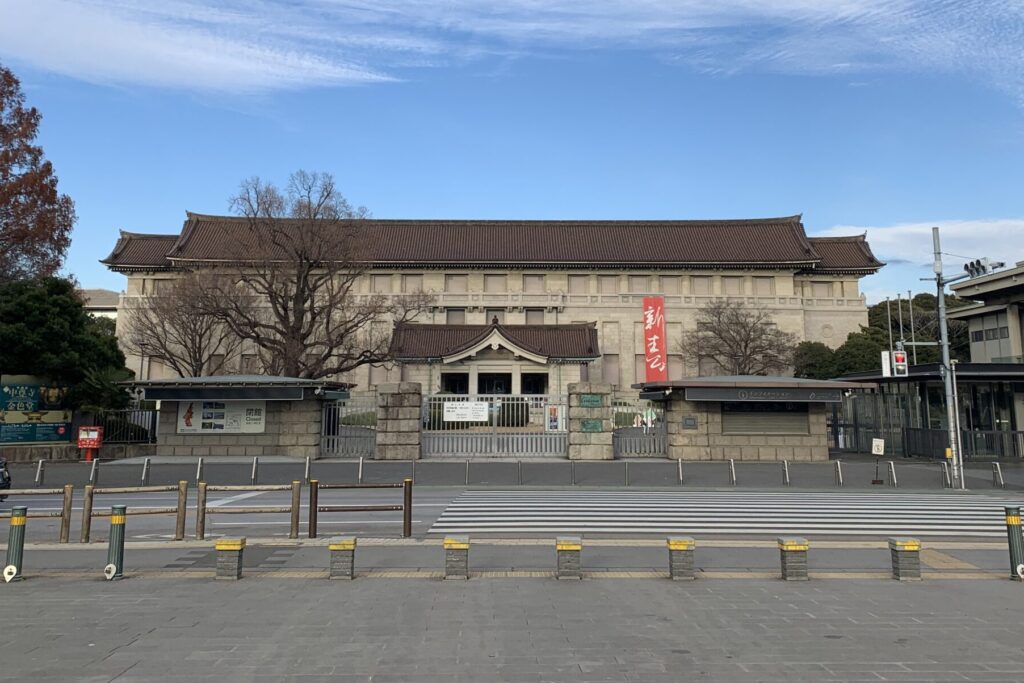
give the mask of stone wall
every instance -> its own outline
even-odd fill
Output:
[[[422,405],[421,384],[414,382],[402,382],[377,385],[377,426],[375,460],[414,460],[420,458],[422,423],[421,409]]]
[[[720,402],[689,401],[673,397],[667,404],[666,414],[668,458],[680,460],[725,460],[732,459],[748,461],[823,461],[828,459],[828,446],[826,422],[826,406],[822,404],[809,404],[809,432],[805,434],[723,434]],[[696,429],[684,429],[684,418],[696,418]]]
[[[612,439],[613,429],[611,405],[612,385],[586,382],[568,384],[568,401],[569,439],[568,454],[569,460],[611,460],[614,456]],[[598,397],[600,405],[595,407],[588,406],[584,396]],[[600,422],[600,431],[589,431]]]
[[[6,459],[10,463],[35,462],[39,460],[54,461],[76,461],[84,459],[83,451],[73,444],[42,444],[40,445],[6,445],[0,446],[0,456]],[[157,454],[156,446],[152,444],[108,444],[101,447],[98,452],[98,457],[102,460],[151,456]]]
[[[322,404],[317,398],[298,401],[266,401],[265,429],[263,433],[253,434],[228,434],[220,435],[178,434],[176,430],[178,405],[177,401],[162,401],[161,405],[157,444],[157,455],[193,456],[260,456],[280,455],[317,458],[319,453],[322,411]]]

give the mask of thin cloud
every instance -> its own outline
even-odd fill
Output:
[[[853,74],[897,69],[956,72],[982,80],[1024,101],[1024,5],[1018,0],[717,0],[447,0],[165,0],[161,3],[127,0],[0,0],[0,53],[60,73],[95,81],[237,91],[376,82],[407,66],[442,66],[483,56],[610,48],[640,49],[715,75],[757,70],[807,74]]]

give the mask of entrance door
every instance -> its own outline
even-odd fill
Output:
[[[511,393],[512,378],[511,373],[479,373],[478,378],[478,394],[487,395],[507,395]]]

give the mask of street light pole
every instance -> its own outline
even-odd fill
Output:
[[[939,228],[932,227],[933,243],[933,270],[937,287],[938,323],[940,335],[941,369],[943,379],[947,414],[948,442],[953,458],[953,475],[957,488],[966,488],[963,481],[962,462],[956,430],[957,412],[954,393],[949,348],[945,298],[945,287],[948,283],[962,279],[967,276],[959,276],[947,279],[943,277]]]
[[[960,423],[959,404],[957,387],[956,370],[957,360],[953,359],[950,366],[952,379],[953,401],[955,408],[955,430],[957,450],[959,458],[958,467],[960,475],[959,483],[961,489],[965,489],[965,475],[963,461],[963,451],[961,439],[962,432]]]

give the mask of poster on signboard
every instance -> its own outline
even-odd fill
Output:
[[[17,376],[11,381],[7,375],[0,387],[0,443],[37,443],[70,441],[71,435],[71,411],[67,406],[68,389],[53,382],[46,382],[40,378],[28,376]]]
[[[488,406],[488,402],[484,401],[446,401],[443,405],[443,420],[446,422],[487,422],[489,419]]]
[[[645,382],[663,382],[668,380],[667,363],[667,343],[665,330],[664,297],[643,297],[643,320],[645,363]]]
[[[177,434],[218,434],[263,433],[265,429],[266,401],[182,401],[178,402]]]
[[[548,404],[546,407],[546,431],[551,432],[560,432],[565,431],[565,418],[566,406],[563,404]]]

